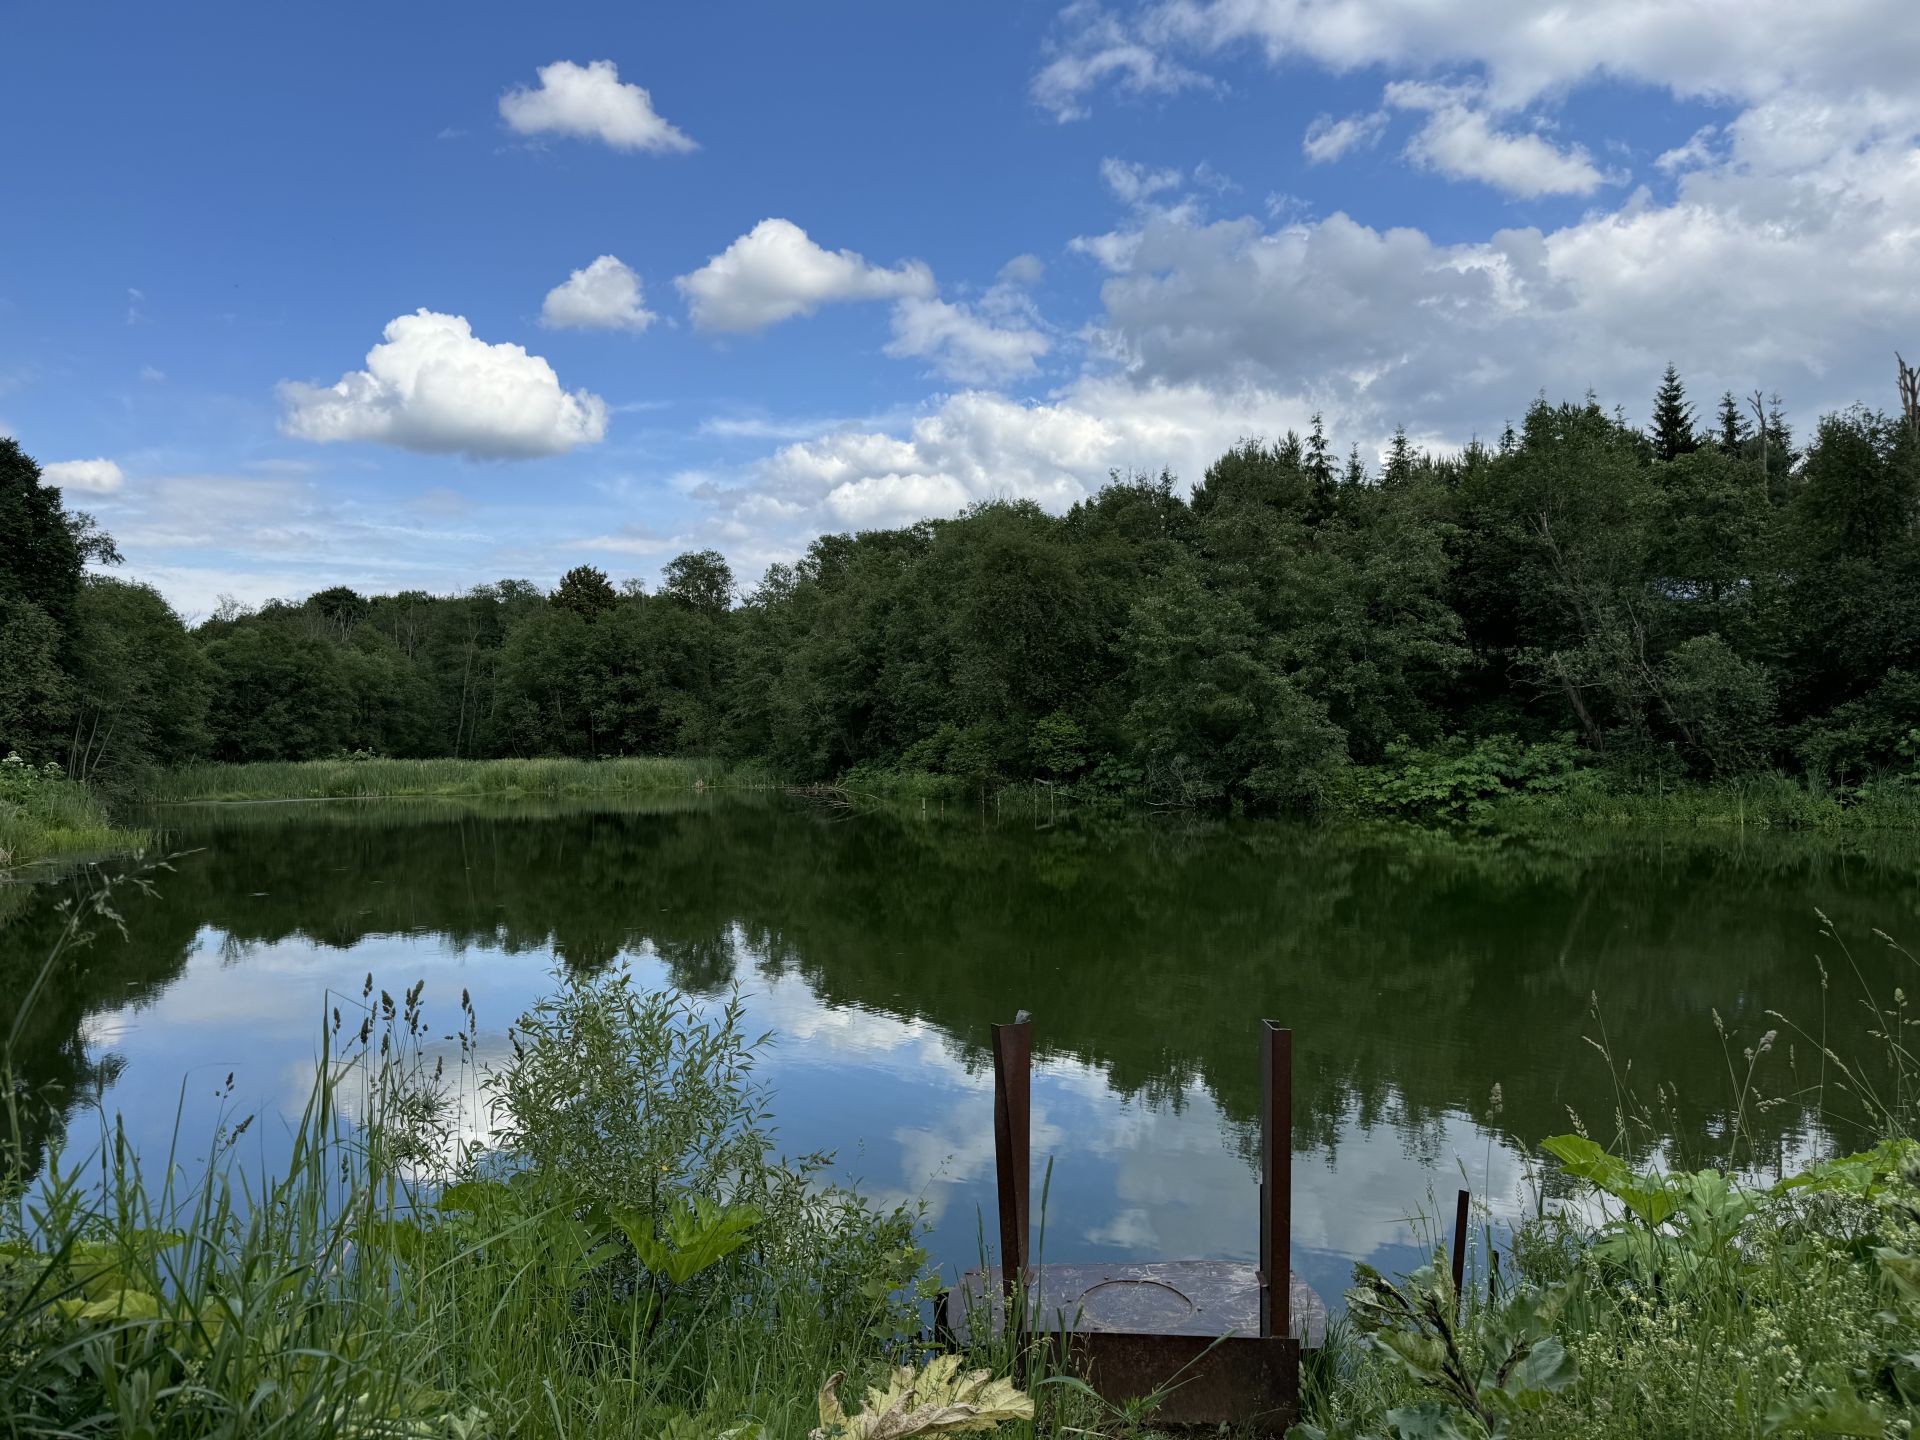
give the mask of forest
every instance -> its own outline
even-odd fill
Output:
[[[1402,431],[1373,468],[1323,431],[1238,443],[1188,489],[1173,474],[1121,475],[1061,516],[1012,500],[899,529],[821,536],[799,560],[744,586],[713,550],[679,556],[654,591],[581,564],[552,589],[506,579],[454,595],[362,595],[342,586],[248,610],[231,602],[189,627],[151,587],[115,576],[116,546],[89,515],[68,510],[15,440],[0,441],[0,749],[113,793],[170,764],[353,756],[440,757],[693,755],[759,763],[795,783],[910,772],[975,785],[1024,780],[1175,805],[1302,813],[1338,804],[1356,776],[1453,755],[1563,756],[1621,789],[1773,773],[1843,797],[1920,784],[1920,415],[1904,388],[1900,414],[1856,405],[1795,436],[1777,398],[1726,396],[1703,414],[1669,366],[1645,430],[1596,401],[1532,404],[1519,427],[1445,455],[1415,448]]]

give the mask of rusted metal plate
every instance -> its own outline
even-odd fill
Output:
[[[1196,1260],[1089,1265],[1048,1264],[1029,1271],[1027,1324],[1028,1330],[1212,1338],[1228,1335],[1258,1337],[1261,1291],[1259,1267],[1239,1262]],[[958,1334],[969,1335],[975,1315],[997,1330],[1003,1325],[1002,1272],[998,1266],[966,1273],[953,1309]],[[1324,1345],[1327,1313],[1321,1298],[1296,1274],[1291,1276],[1289,1309],[1296,1339],[1310,1349]]]
[[[957,1317],[946,1295],[936,1307],[936,1333],[949,1340],[1004,1330],[1010,1322],[1056,1351],[1055,1359],[1112,1403],[1158,1396],[1155,1421],[1176,1425],[1229,1423],[1246,1433],[1281,1436],[1298,1411],[1300,1349],[1325,1342],[1326,1310],[1318,1296],[1287,1268],[1291,1227],[1292,1031],[1264,1021],[1261,1028],[1263,1097],[1258,1266],[1224,1261],[1166,1261],[1104,1266],[1028,1264],[1032,1024],[1023,1010],[1012,1024],[993,1026],[995,1151],[1001,1266],[968,1272],[961,1282]]]
[[[1152,1425],[1232,1425],[1236,1433],[1281,1437],[1298,1416],[1300,1347],[1293,1338],[1245,1336],[1222,1338],[1183,1334],[1108,1333],[1095,1331],[1067,1335],[1066,1370],[1083,1378],[1101,1397],[1115,1404],[1161,1395],[1151,1414]]]

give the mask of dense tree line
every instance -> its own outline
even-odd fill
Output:
[[[1519,429],[1440,457],[1396,437],[1377,473],[1335,451],[1322,430],[1236,445],[1185,495],[1171,475],[1122,477],[1060,517],[1016,501],[894,530],[825,536],[742,595],[719,554],[680,556],[655,594],[580,566],[551,593],[509,580],[454,596],[362,595],[341,587],[247,612],[229,605],[188,632],[152,589],[85,570],[118,557],[88,517],[69,514],[12,441],[0,442],[0,745],[106,780],[178,758],[297,759],[364,750],[399,756],[690,753],[763,761],[798,780],[825,780],[865,765],[1147,791],[1158,800],[1309,809],[1335,791],[1344,766],[1381,761],[1392,745],[1567,734],[1623,775],[1716,778],[1771,767],[1845,786],[1915,762],[1920,720],[1920,416],[1856,409],[1824,418],[1803,444],[1762,397],[1725,397],[1705,424],[1670,367],[1644,432],[1595,403],[1533,405]]]

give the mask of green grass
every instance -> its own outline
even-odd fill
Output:
[[[1644,1104],[1602,1032],[1594,1042],[1616,1077],[1613,1154],[1581,1133],[1541,1138],[1532,1216],[1499,1240],[1500,1269],[1487,1263],[1493,1237],[1478,1223],[1466,1282],[1456,1296],[1442,1249],[1415,1275],[1391,1281],[1359,1266],[1346,1322],[1309,1371],[1307,1440],[1429,1440],[1669,1437],[1729,1440],[1808,1435],[1905,1436],[1920,1410],[1920,1084],[1905,988],[1918,968],[1911,953],[1877,931],[1884,963],[1856,957],[1829,928],[1822,936],[1836,1001],[1860,1003],[1874,1017],[1879,1053],[1844,1058],[1787,1018],[1768,1013],[1774,1028],[1757,1035],[1719,1034],[1729,1067],[1719,1154],[1691,1169],[1667,1149],[1669,1091]],[[1748,1119],[1757,1109],[1807,1106],[1822,1122],[1814,1136],[1851,1135],[1867,1148],[1851,1155],[1787,1164],[1752,1147]],[[1427,1223],[1422,1240],[1448,1239]]]
[[[271,1176],[248,1167],[250,1117],[227,1114],[214,1136],[178,1135],[168,1156],[136,1157],[104,1114],[93,1149],[72,1140],[36,1174],[20,1144],[31,1105],[69,1103],[6,1086],[0,1117],[13,1141],[0,1176],[0,1435],[654,1437],[803,1437],[815,1424],[821,1383],[844,1370],[852,1396],[883,1373],[918,1325],[916,1220],[825,1182],[819,1160],[790,1163],[775,1156],[738,1006],[704,1010],[615,974],[557,979],[554,997],[518,1020],[511,1056],[483,1062],[471,1007],[427,1021],[421,991],[342,998],[326,1028],[318,1080],[291,1137],[291,1160]],[[115,902],[111,883],[74,910],[41,979],[51,985]],[[457,1026],[458,1056],[429,1064],[421,1046]]]
[[[1847,797],[1779,774],[1764,774],[1710,784],[1689,783],[1643,790],[1581,785],[1553,795],[1514,797],[1493,807],[1495,822],[1522,825],[1537,821],[1592,826],[1639,826],[1728,829],[1756,828],[1831,832],[1920,829],[1920,787],[1886,785]]]
[[[86,785],[63,779],[41,779],[29,787],[13,786],[0,793],[0,870],[45,859],[80,855],[93,856],[134,851],[143,848],[151,838],[146,830],[116,826],[98,796]]]
[[[157,773],[143,789],[142,798],[150,802],[230,801],[481,796],[613,796],[717,786],[765,785],[766,777],[753,770],[727,767],[712,760],[668,758],[624,758],[593,761],[568,759],[430,760],[368,759],[185,765]]]

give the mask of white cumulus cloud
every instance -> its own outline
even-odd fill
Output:
[[[568,280],[548,291],[542,306],[541,323],[548,328],[609,329],[643,332],[658,317],[645,308],[640,277],[614,255],[601,255],[585,268],[572,271]]]
[[[606,402],[585,390],[565,391],[549,362],[511,343],[489,344],[475,337],[466,318],[421,309],[387,324],[382,342],[368,352],[365,369],[349,372],[331,387],[284,381],[279,390],[284,407],[282,429],[289,435],[318,442],[373,441],[428,453],[463,453],[476,458],[517,458],[561,453],[604,439],[607,421]]]
[[[1714,158],[1712,143],[1719,127],[1709,125],[1697,129],[1685,144],[1662,152],[1655,160],[1656,167],[1669,173],[1701,167],[1711,162]]]
[[[1321,114],[1310,125],[1303,138],[1302,149],[1309,162],[1315,164],[1332,163],[1354,150],[1370,148],[1377,144],[1386,127],[1389,117],[1383,109],[1369,113],[1350,115],[1336,121],[1329,114]]]
[[[557,134],[598,140],[618,149],[672,153],[697,149],[695,142],[655,112],[649,92],[637,84],[621,83],[615,62],[599,59],[584,66],[563,60],[538,68],[538,87],[517,87],[501,97],[498,111],[511,129],[525,135]]]
[[[1158,193],[1179,187],[1184,177],[1179,169],[1171,168],[1151,169],[1139,163],[1108,157],[1101,162],[1100,171],[1103,180],[1116,197],[1130,205],[1142,204]]]
[[[1735,12],[1721,4],[1685,4],[1654,0],[1590,0],[1578,6],[1542,7],[1537,0],[1481,0],[1471,5],[1436,4],[1427,0],[1157,0],[1110,9],[1092,0],[1077,0],[1061,11],[1059,32],[1033,85],[1055,109],[1083,115],[1092,89],[1110,82],[1132,91],[1134,74],[1163,75],[1234,46],[1253,45],[1274,65],[1309,61],[1341,74],[1377,66],[1424,72],[1467,66],[1483,74],[1493,107],[1512,110],[1604,75],[1657,86],[1683,97],[1752,102],[1790,91],[1816,92],[1838,100],[1864,89],[1911,95],[1920,63],[1920,25],[1913,24],[1910,0],[1835,0],[1816,6],[1797,0],[1750,0]],[[1133,54],[1127,66],[1094,63],[1105,54]]]
[[[758,330],[796,316],[809,315],[825,304],[857,300],[929,298],[935,293],[932,272],[921,262],[909,261],[891,269],[874,265],[852,250],[829,251],[814,243],[801,227],[781,217],[762,221],[699,269],[674,281],[687,302],[695,325],[702,329],[733,332]]]
[[[1108,84],[1133,95],[1170,94],[1189,88],[1206,88],[1212,84],[1205,76],[1175,61],[1166,48],[1143,38],[1100,8],[1094,0],[1076,0],[1062,12],[1070,34],[1065,42],[1052,47],[1052,59],[1032,78],[1030,97],[1062,123],[1087,117],[1086,94],[1097,86]]]
[[[98,494],[109,494],[120,491],[124,485],[124,475],[117,462],[104,458],[93,458],[49,463],[40,468],[43,481],[66,491],[80,491]]]
[[[1401,81],[1386,87],[1386,101],[1394,107],[1428,111],[1427,120],[1409,143],[1405,154],[1417,164],[1450,178],[1477,180],[1526,199],[1548,194],[1590,194],[1606,180],[1583,147],[1576,144],[1563,151],[1536,133],[1509,133],[1498,128],[1471,89]]]
[[[935,298],[908,298],[897,303],[892,316],[893,337],[884,350],[893,357],[928,357],[940,376],[967,383],[986,383],[1035,373],[1038,359],[1051,349],[1051,340],[1037,329],[1019,322],[997,324],[963,304],[954,304]]]

